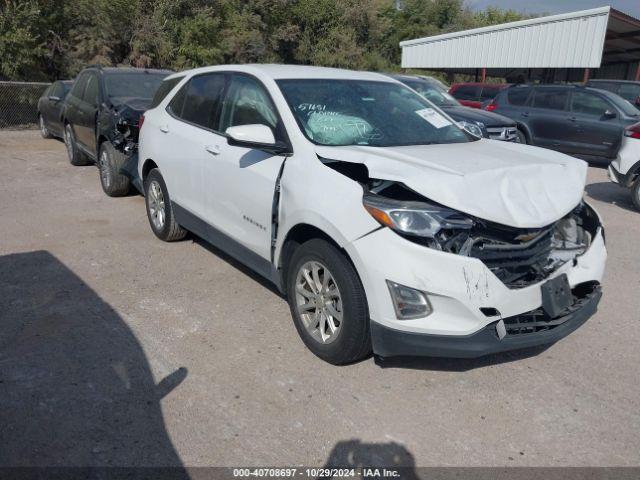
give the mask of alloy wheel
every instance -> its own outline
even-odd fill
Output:
[[[48,130],[43,119],[42,115],[40,115],[39,120],[41,133],[43,137],[47,137],[49,134]]]
[[[165,202],[161,187],[158,181],[152,180],[149,186],[148,193],[149,213],[154,226],[158,231],[162,230],[164,227],[166,217],[165,210]]]
[[[64,135],[65,142],[65,146],[66,146],[70,161],[71,160],[73,160],[74,156],[73,139],[73,135],[70,124],[69,126],[68,124],[65,129],[65,137]]]
[[[307,331],[313,339],[322,344],[328,344],[336,340],[340,331],[343,319],[342,299],[337,283],[328,268],[318,261],[308,261],[301,266],[297,274],[295,286],[297,311]]]
[[[108,189],[111,185],[111,173],[109,157],[108,153],[105,148],[100,155],[99,166],[100,174],[102,183],[104,188]]]

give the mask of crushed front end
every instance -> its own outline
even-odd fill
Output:
[[[457,212],[430,201],[397,182],[372,180],[365,185],[364,208],[385,227],[354,241],[347,249],[360,273],[367,292],[376,292],[370,300],[374,352],[382,356],[409,355],[472,357],[554,342],[567,335],[584,323],[595,311],[601,296],[601,283],[606,257],[604,230],[597,213],[583,201],[562,218],[542,228],[517,228],[498,224]],[[423,315],[403,318],[399,315],[398,302],[411,303],[417,296],[427,306]],[[389,281],[404,288],[405,295],[389,296]]]

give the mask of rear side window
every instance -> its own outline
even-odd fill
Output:
[[[450,93],[456,98],[460,100],[478,100],[480,92],[480,87],[471,85],[462,85],[455,89]]]
[[[573,93],[572,100],[572,111],[578,113],[597,116],[599,117],[603,115],[607,110],[611,108],[607,102],[599,96],[588,92],[577,91]]]
[[[517,87],[513,88],[510,88],[507,93],[507,97],[509,104],[517,106],[523,106],[526,104],[532,89],[529,87]]]
[[[214,130],[217,130],[217,116],[225,84],[225,75],[221,73],[214,73],[195,76],[177,93],[168,106],[169,111],[181,119],[199,126]]]
[[[164,99],[168,94],[185,76],[180,76],[168,80],[164,80],[156,92],[149,107],[149,109],[157,107]]]
[[[567,110],[567,103],[569,91],[565,89],[549,88],[540,88],[536,89],[532,106],[536,108],[555,110]]]

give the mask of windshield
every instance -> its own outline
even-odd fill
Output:
[[[170,72],[164,73],[146,73],[142,71],[138,73],[110,73],[105,75],[105,83],[107,95],[111,98],[126,97],[131,97],[147,99],[151,99],[160,85],[162,81]]]
[[[296,79],[292,80],[281,80],[277,82],[301,129],[308,139],[317,144],[332,146],[362,145],[378,147],[468,142],[473,139],[422,97],[401,84],[381,81]]]
[[[632,104],[630,102],[615,94],[613,94],[607,91],[601,90],[601,94],[602,93],[627,116],[636,117],[640,116],[640,111]]]
[[[440,89],[434,85],[424,80],[416,79],[406,80],[408,79],[401,79],[402,82],[422,95],[437,106],[442,107],[460,106],[459,102],[447,92]]]

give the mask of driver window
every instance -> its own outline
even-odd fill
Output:
[[[95,75],[91,75],[88,79],[87,85],[83,96],[83,100],[89,104],[93,106],[97,106],[99,102],[99,91],[98,80]]]
[[[242,75],[234,75],[231,80],[226,98],[224,103],[220,121],[220,131],[225,132],[227,128],[234,126],[254,124],[259,124],[271,127],[277,139],[278,121],[278,117],[275,107],[265,89],[258,81],[250,77]]]

